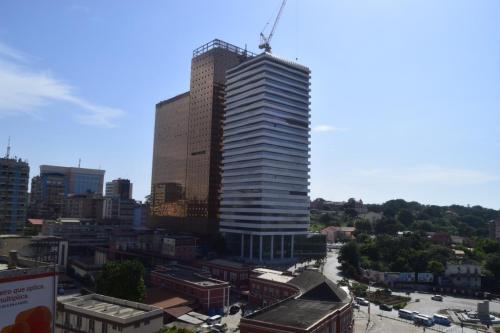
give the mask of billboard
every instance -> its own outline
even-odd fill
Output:
[[[0,333],[53,333],[55,313],[56,289],[57,283],[55,273],[50,272],[39,274],[26,274],[0,279]]]

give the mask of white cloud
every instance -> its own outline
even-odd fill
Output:
[[[417,166],[409,168],[379,169],[363,170],[359,173],[363,176],[373,179],[404,184],[422,184],[455,185],[459,186],[464,185],[475,185],[500,181],[500,174],[496,174],[475,170],[437,166],[433,165],[426,165],[422,166]]]
[[[329,125],[325,124],[321,124],[314,127],[313,127],[312,131],[315,132],[344,132],[350,130],[347,128],[342,128]]]
[[[40,108],[53,102],[62,102],[70,104],[76,107],[79,112],[76,116],[77,121],[83,124],[102,127],[114,127],[117,119],[123,115],[123,111],[121,109],[97,105],[79,97],[74,92],[74,88],[70,85],[56,78],[48,72],[40,72],[32,70],[25,65],[21,66],[18,62],[27,62],[28,57],[20,52],[0,43],[0,118],[22,114],[39,115]]]

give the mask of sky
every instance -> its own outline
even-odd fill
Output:
[[[339,201],[353,197],[372,204],[397,198],[429,204],[447,205],[451,204],[478,205],[500,210],[500,0],[324,0],[289,0],[271,42],[273,53],[308,66],[311,70],[311,197]],[[106,181],[120,177],[134,182],[134,199],[143,200],[150,190],[155,103],[189,90],[190,61],[193,49],[215,38],[258,52],[259,33],[279,10],[280,0],[105,1],[57,0],[35,1],[0,1],[0,152],[3,156],[10,135],[13,154],[29,161],[32,177],[38,174],[40,164],[76,166],[81,158],[81,167],[106,169]]]

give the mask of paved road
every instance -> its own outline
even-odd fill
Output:
[[[355,310],[355,332],[423,332],[423,327],[416,327],[411,321],[400,321],[397,311],[388,312],[380,310],[378,307],[372,304],[371,309],[371,320],[368,326],[368,314],[367,307],[362,307],[359,311]],[[477,310],[477,304],[483,300],[465,298],[450,296],[444,296],[443,302],[440,302],[431,300],[432,294],[424,293],[409,293],[394,293],[403,296],[408,296],[412,299],[405,308],[411,310],[432,316],[440,310],[444,309]],[[342,279],[338,268],[339,264],[337,259],[338,255],[338,250],[334,250],[328,253],[328,258],[324,266],[323,272],[326,277],[336,282]],[[436,325],[425,331],[432,332],[436,330],[449,333],[462,332],[461,328],[455,325],[447,327]],[[490,302],[490,311],[500,313],[500,303],[496,302]],[[477,332],[474,330],[464,328],[463,332]],[[379,315],[390,317],[394,319],[380,317]]]

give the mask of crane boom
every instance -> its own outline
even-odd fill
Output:
[[[260,49],[264,49],[267,52],[271,53],[271,47],[270,42],[273,36],[279,20],[282,14],[284,8],[286,4],[287,0],[283,0],[271,30],[268,36],[266,37],[263,32],[260,33],[261,41],[259,47]]]

